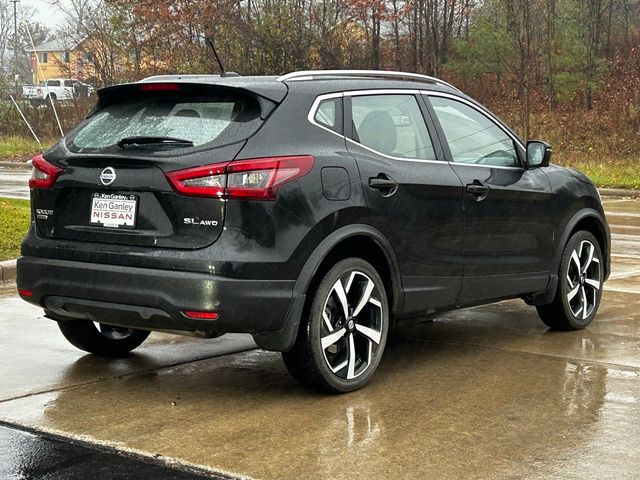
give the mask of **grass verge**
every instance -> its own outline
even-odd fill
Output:
[[[0,198],[0,261],[15,258],[20,254],[20,244],[28,229],[30,221],[30,204],[28,200],[19,200]]]
[[[17,161],[29,159],[34,155],[40,152],[40,147],[34,138],[26,138],[14,136],[4,136],[0,138],[0,160],[7,161]],[[55,142],[48,140],[42,140],[42,144],[45,149]]]
[[[555,157],[552,161],[560,165],[574,168],[586,174],[598,187],[630,189],[640,189],[640,158],[616,158],[609,156],[604,156],[597,158],[594,156],[588,157],[584,155],[574,154],[566,154]]]

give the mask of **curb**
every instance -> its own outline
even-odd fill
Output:
[[[640,197],[640,190],[629,189],[625,189],[599,188],[598,190],[601,196],[606,197]]]
[[[0,168],[22,169],[23,169],[27,170],[31,168],[30,164],[26,162],[16,162],[4,161],[0,161]]]
[[[9,260],[0,262],[0,282],[10,281],[16,279],[16,259],[12,259],[14,260]]]

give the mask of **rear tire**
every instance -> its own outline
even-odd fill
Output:
[[[301,321],[297,340],[292,350],[282,354],[285,365],[292,376],[300,383],[318,390],[339,393],[353,391],[365,385],[373,375],[383,355],[389,328],[389,314],[387,297],[382,279],[373,266],[359,258],[348,258],[337,263],[324,277],[315,290],[309,293],[310,305]]]
[[[133,350],[139,346],[146,340],[151,331],[130,329],[102,324],[94,324],[91,320],[75,319],[71,320],[58,321],[58,325],[62,333],[69,342],[76,347],[82,350],[99,356],[110,357],[125,357]]]
[[[589,325],[595,317],[601,300],[603,278],[602,251],[597,239],[588,231],[578,231],[570,239],[565,247],[561,261],[558,276],[558,283],[555,296],[551,304],[537,307],[538,314],[541,319],[550,329],[566,331],[582,329]]]

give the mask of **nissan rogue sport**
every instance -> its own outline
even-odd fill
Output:
[[[367,384],[379,365],[393,321],[518,297],[536,308],[542,321],[553,330],[583,329],[594,319],[610,269],[610,234],[595,185],[580,172],[550,164],[551,147],[542,141],[525,142],[480,104],[442,80],[417,74],[377,71],[306,71],[277,77],[203,76],[162,76],[100,90],[94,110],[74,129],[45,154],[34,157],[31,182],[32,222],[18,261],[18,290],[23,299],[41,307],[74,346],[100,356],[123,356],[143,343],[152,330],[213,338],[228,332],[250,333],[260,348],[281,352],[289,372],[303,384],[331,392],[347,392]]]

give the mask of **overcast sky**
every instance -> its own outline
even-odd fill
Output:
[[[32,7],[35,13],[34,20],[42,23],[53,30],[61,24],[63,20],[63,17],[61,13],[57,8],[50,5],[44,0],[21,0],[19,5]]]

